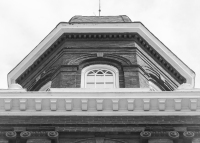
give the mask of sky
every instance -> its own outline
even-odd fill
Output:
[[[98,15],[99,0],[0,0],[0,89],[8,89],[7,80],[7,74],[33,49],[53,30],[59,22],[68,22],[73,15],[93,16]],[[124,15],[129,16],[132,21],[140,21],[178,57],[196,73],[195,88],[200,88],[200,0],[101,0],[101,16]]]

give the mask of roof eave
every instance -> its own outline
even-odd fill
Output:
[[[177,71],[181,73],[186,79],[187,80],[187,84],[190,84],[192,88],[194,88],[195,82],[195,73],[185,64],[173,53],[156,37],[140,22],[126,23],[100,23],[74,24],[70,24],[66,22],[61,22],[29,53],[8,75],[8,86],[12,85],[11,84],[16,82],[16,80],[20,75],[22,73],[42,55],[63,33],[93,33],[97,32],[100,33],[131,32],[136,32],[142,36],[151,46],[155,48],[156,51],[172,64],[172,66],[177,68]]]

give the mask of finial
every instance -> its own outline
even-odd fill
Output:
[[[100,4],[100,0],[99,1],[99,17],[100,15],[101,9]]]

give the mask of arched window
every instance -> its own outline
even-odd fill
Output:
[[[81,77],[81,88],[119,88],[119,74],[118,69],[112,66],[108,65],[93,65],[86,67],[82,70]]]

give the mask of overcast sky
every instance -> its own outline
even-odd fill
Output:
[[[0,89],[4,89],[7,88],[7,75],[27,54],[41,42],[44,37],[49,34],[54,27],[60,22],[67,22],[75,15],[93,16],[98,14],[98,4],[99,0],[0,0]],[[196,88],[200,88],[200,0],[101,0],[101,15],[105,16],[114,15],[127,15],[134,21],[140,21],[176,55],[196,73]]]

